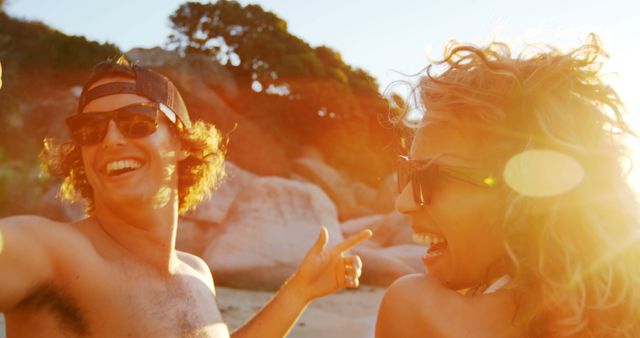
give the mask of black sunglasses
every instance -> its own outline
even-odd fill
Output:
[[[171,116],[166,112],[156,103],[150,103],[147,102],[128,105],[113,111],[92,113],[81,113],[65,119],[71,134],[72,139],[78,144],[82,146],[94,145],[102,141],[107,133],[109,122],[113,119],[119,131],[126,137],[131,138],[137,138],[146,136],[152,134],[158,128],[160,115],[160,111],[164,112],[170,120]],[[175,121],[175,114],[173,114],[174,119]]]
[[[460,167],[437,164],[430,161],[411,160],[406,156],[400,156],[398,161],[397,174],[398,191],[401,192],[410,182],[412,187],[414,201],[418,206],[422,207],[430,203],[434,183],[440,175],[446,176],[482,187],[488,188],[492,188],[496,186],[498,182],[497,176],[490,170],[475,168]]]

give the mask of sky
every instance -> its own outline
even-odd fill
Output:
[[[618,73],[618,81],[630,86],[640,73],[630,66],[640,50],[633,42],[640,41],[639,2],[634,0],[548,0],[526,1],[502,0],[473,1],[411,0],[378,1],[370,0],[333,0],[313,1],[263,0],[259,1],[240,1],[244,4],[256,3],[287,21],[290,32],[302,38],[313,46],[326,45],[340,52],[347,63],[365,69],[378,79],[381,89],[396,80],[407,79],[403,74],[415,74],[426,66],[430,59],[441,57],[444,43],[451,39],[479,44],[495,39],[511,42],[548,42],[564,47],[578,46],[589,31],[600,35],[611,57],[607,70]],[[171,30],[168,18],[184,1],[172,0],[7,0],[6,10],[12,16],[41,21],[67,34],[80,35],[102,42],[113,42],[125,51],[135,47],[163,46]]]
[[[256,3],[287,21],[290,32],[300,37],[313,46],[326,45],[340,52],[347,63],[365,69],[377,79],[382,91],[395,81],[416,81],[408,75],[420,72],[431,60],[441,58],[444,44],[451,39],[483,45],[492,40],[500,40],[520,47],[525,43],[550,43],[561,48],[578,47],[590,31],[600,36],[610,57],[604,68],[608,80],[618,91],[630,113],[640,115],[640,97],[635,79],[640,78],[640,68],[636,65],[640,50],[640,18],[640,0],[539,0],[535,1],[495,0],[476,1],[470,0],[445,1],[441,0],[333,0],[311,1],[275,0],[248,1],[240,0],[241,4]],[[67,34],[83,35],[92,40],[114,43],[125,51],[135,47],[164,46],[171,31],[169,16],[185,1],[169,0],[6,0],[5,9],[11,16],[40,21]],[[640,118],[631,117],[640,125]]]

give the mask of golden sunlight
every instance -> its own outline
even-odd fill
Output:
[[[170,187],[165,185],[165,186],[160,187],[160,188],[154,196],[153,203],[153,208],[156,209],[160,209],[167,205],[168,204],[173,193],[175,189],[173,189]],[[175,192],[176,192],[177,195],[177,189]]]
[[[639,51],[637,47],[629,45],[627,41],[620,40],[619,34],[612,34],[608,36],[603,36],[603,41],[605,41],[611,56],[609,60],[605,63],[602,72],[607,75],[606,80],[616,91],[624,104],[625,110],[624,118],[631,126],[634,131],[640,132],[640,96],[637,95],[637,79],[640,78],[640,69],[636,66],[637,60],[637,56]],[[629,171],[628,182],[640,201],[640,139],[632,136],[626,136],[624,140],[629,150],[630,162],[624,163]]]
[[[508,161],[504,169],[504,178],[507,184],[513,189],[524,196],[535,197],[547,197],[557,195],[568,192],[580,184],[584,177],[584,170],[578,161],[570,156],[556,151],[546,150],[529,150],[517,154]]]
[[[0,254],[2,253],[3,249],[3,236],[1,231],[0,233]]]

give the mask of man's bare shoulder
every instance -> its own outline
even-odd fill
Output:
[[[34,244],[39,244],[45,250],[62,251],[79,249],[78,245],[86,250],[86,245],[90,245],[90,240],[81,230],[82,225],[87,221],[84,220],[72,223],[62,222],[35,215],[20,215],[0,219],[0,226],[7,236],[11,233],[25,240],[31,241]]]
[[[376,332],[376,338],[393,337],[422,337],[426,336],[441,337],[518,337],[517,331],[511,322],[515,310],[512,293],[508,292],[499,292],[489,295],[482,295],[474,297],[467,297],[445,287],[434,278],[424,274],[416,274],[403,277],[392,284],[384,295],[379,311]]]
[[[12,216],[0,219],[0,223],[27,226],[36,226],[50,224],[65,224],[60,222],[52,220],[48,218],[36,215],[15,215],[17,216]]]
[[[198,256],[185,252],[181,251],[177,251],[177,255],[181,262],[185,264],[190,268],[194,270],[198,274],[213,290],[214,284],[211,272],[207,264],[203,259]]]
[[[56,233],[69,234],[77,232],[71,224],[57,221],[44,217],[36,215],[19,215],[15,216],[0,219],[0,226],[7,227],[14,229],[18,229],[24,232],[27,232],[35,236],[46,238],[51,238],[51,235]]]

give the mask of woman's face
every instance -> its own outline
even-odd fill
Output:
[[[431,243],[422,261],[430,274],[452,289],[461,289],[479,285],[505,273],[502,262],[505,255],[502,238],[501,223],[504,212],[504,195],[498,186],[491,188],[477,185],[444,175],[437,175],[432,185],[430,201],[421,208],[413,199],[412,184],[406,184],[396,202],[397,210],[411,217],[416,240]],[[482,163],[497,163],[489,136],[468,127],[459,127],[451,123],[429,121],[426,117],[425,125],[417,132],[409,156],[411,160],[429,161],[444,166],[487,169]]]

